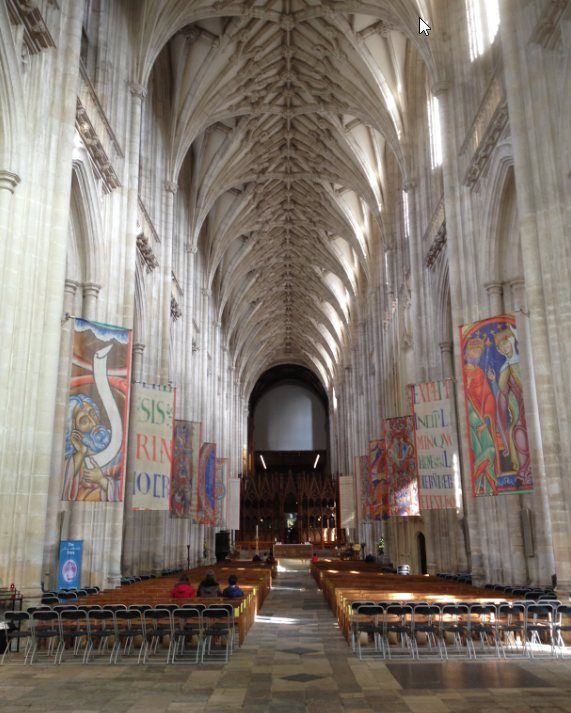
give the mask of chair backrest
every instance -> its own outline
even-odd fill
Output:
[[[384,614],[385,609],[381,606],[373,604],[362,604],[357,610],[357,614],[360,616],[367,616],[371,618],[381,616]]]
[[[41,603],[48,606],[55,605],[59,603],[59,600],[57,596],[45,595],[41,597]]]
[[[150,605],[146,604],[130,604],[128,607],[129,610],[134,609],[143,612],[147,611],[154,608]]]
[[[115,612],[123,610],[127,610],[127,606],[124,604],[104,604],[102,609]]]
[[[60,612],[75,609],[77,610],[78,606],[71,604],[59,604],[53,607],[53,611]]]
[[[8,610],[4,612],[3,619],[9,631],[10,630],[16,628],[20,628],[25,623],[29,622],[30,616],[27,611],[12,611]]]
[[[182,608],[184,609],[188,608],[195,609],[193,608],[199,609],[202,613],[207,607],[207,605],[203,603],[196,603],[194,604],[183,604],[178,608]]]
[[[93,621],[114,621],[115,617],[115,613],[112,611],[99,608],[91,608],[88,612],[89,619]]]

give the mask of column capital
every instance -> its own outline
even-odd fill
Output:
[[[7,190],[13,194],[17,186],[21,180],[20,176],[13,172],[8,170],[0,170],[0,190]]]
[[[403,188],[404,192],[408,193],[412,191],[416,188],[416,182],[413,177],[403,182]]]
[[[134,353],[141,354],[145,351],[146,345],[142,343],[134,343],[132,348]]]
[[[72,295],[75,295],[80,284],[79,282],[71,279],[66,279],[64,283],[64,291]]]
[[[129,90],[132,95],[142,101],[146,97],[147,89],[140,83],[132,80],[129,84]]]
[[[201,292],[204,297],[210,297],[212,293],[208,288],[202,288]]]
[[[178,189],[178,184],[174,181],[169,180],[165,180],[164,185],[165,190],[169,193],[176,194],[176,193]]]
[[[439,346],[441,353],[452,353],[453,351],[453,342],[451,341],[444,341],[439,343]]]
[[[503,283],[496,281],[491,281],[484,284],[484,288],[488,294],[503,294]]]
[[[516,289],[520,289],[524,287],[525,285],[525,278],[522,276],[518,276],[508,281],[509,286],[512,290]]]
[[[88,282],[83,284],[83,292],[84,296],[90,296],[97,297],[101,289],[101,285],[92,282]]]

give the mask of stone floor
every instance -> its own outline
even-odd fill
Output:
[[[571,712],[571,661],[445,663],[385,663],[378,661],[361,662],[351,652],[306,567],[287,561],[285,572],[281,572],[242,648],[236,651],[228,665],[182,666],[88,665],[64,664],[58,667],[48,664],[29,666],[12,663],[0,668],[0,711],[14,713],[26,711],[49,713],[145,713],[210,711],[220,713],[239,710],[275,713],[407,712],[416,713],[544,712],[548,713]]]

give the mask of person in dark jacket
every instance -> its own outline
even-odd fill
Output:
[[[209,570],[204,579],[200,582],[198,590],[198,597],[218,597],[222,596],[219,584],[216,579],[214,570]]]
[[[171,591],[170,596],[173,598],[194,598],[196,595],[196,591],[190,582],[188,576],[183,574],[178,581]]]
[[[228,579],[228,585],[223,591],[222,595],[227,598],[242,597],[244,596],[244,592],[238,585],[238,578],[235,574],[231,574]]]

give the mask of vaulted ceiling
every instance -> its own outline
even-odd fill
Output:
[[[427,45],[418,36],[418,16],[430,17],[426,3],[409,0],[243,0],[162,0],[145,0],[141,31],[140,74],[145,82],[160,51],[168,52],[172,69],[169,163],[175,181],[185,160],[192,162],[190,246],[202,251],[207,271],[207,287],[212,289],[235,361],[244,381],[251,385],[265,369],[283,362],[303,364],[319,374],[326,388],[331,384],[334,367],[348,338],[352,305],[361,281],[370,277],[373,244],[390,242],[390,231],[384,230],[386,163],[389,152],[404,181],[407,175],[407,113],[405,83],[406,61],[411,52],[418,53],[432,72],[432,58]]]

